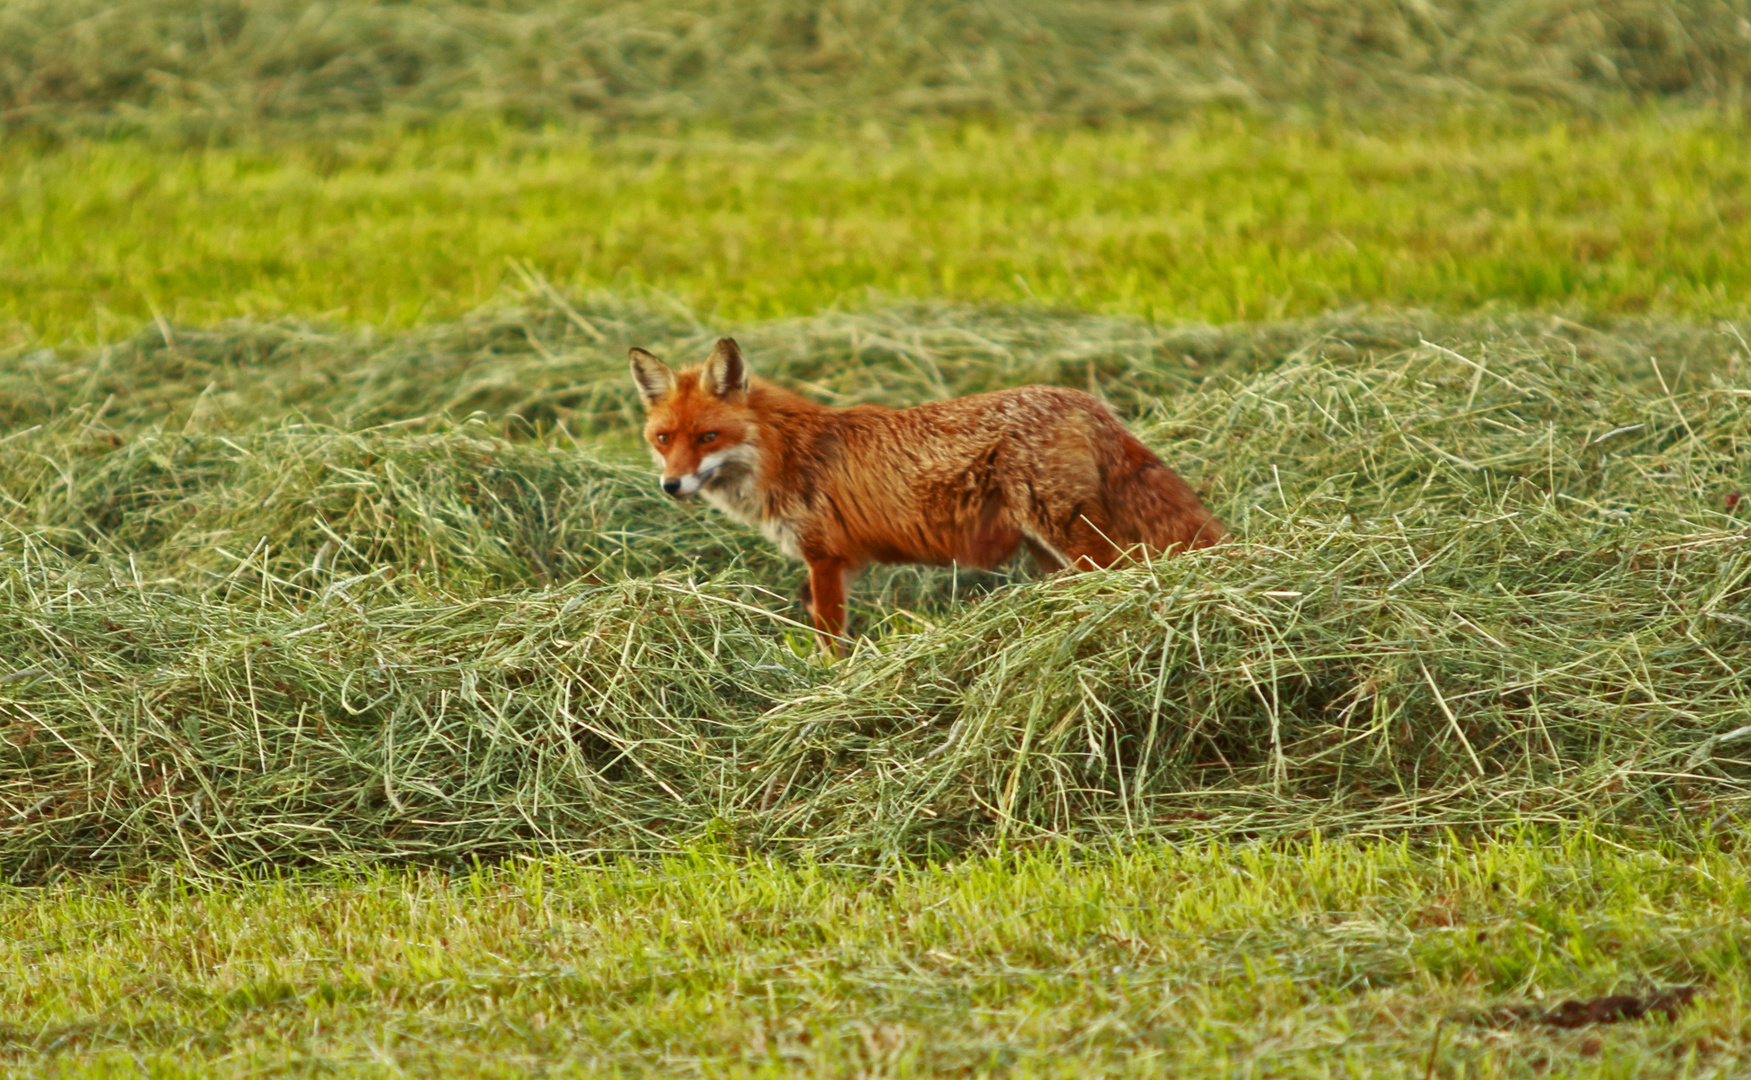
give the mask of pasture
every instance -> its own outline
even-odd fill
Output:
[[[619,1075],[1733,1076],[1747,1068],[1745,825],[1751,800],[1751,373],[1743,14],[1734,6],[1302,10],[1284,5],[622,5],[581,14],[553,5],[46,5],[0,7],[0,876],[0,1065],[10,1076]],[[819,656],[796,598],[802,569],[715,512],[662,497],[640,444],[626,347],[690,362],[728,331],[761,372],[828,402],[902,404],[1039,381],[1096,392],[1195,486],[1236,537],[1219,549],[1082,577],[901,567],[873,570],[854,588],[851,656]],[[1566,1026],[1562,1000],[1702,988],[1670,1017]]]

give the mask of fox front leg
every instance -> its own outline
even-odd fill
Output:
[[[823,649],[842,654],[841,638],[845,622],[845,589],[848,566],[835,560],[809,561],[809,578],[803,589],[803,598],[816,628]]]

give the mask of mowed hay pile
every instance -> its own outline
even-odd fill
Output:
[[[454,862],[537,849],[637,853],[703,841],[853,861],[1008,841],[1340,830],[1379,832],[1580,818],[1651,828],[1724,824],[1741,811],[1751,776],[1751,516],[1729,496],[1751,485],[1751,366],[1733,329],[1626,324],[1604,334],[1546,318],[1501,322],[1351,318],[1221,331],[1005,310],[900,309],[748,327],[738,335],[757,365],[832,398],[908,401],[1033,378],[1100,387],[1236,527],[1234,544],[1151,566],[1064,578],[882,571],[860,586],[867,642],[840,665],[812,657],[792,596],[801,573],[720,516],[660,499],[632,438],[620,347],[634,337],[682,358],[710,339],[704,328],[609,297],[571,308],[533,298],[468,322],[383,341],[259,325],[193,335],[165,327],[97,353],[15,356],[0,394],[8,425],[0,453],[0,869],[14,881],[173,859],[217,870],[391,858]]]
[[[1744,4],[1733,0],[1488,0],[1466,3],[1311,3],[1282,0],[1184,0],[1146,5],[1089,0],[994,0],[973,5],[929,0],[655,0],[609,5],[437,1],[411,5],[345,0],[318,6],[287,0],[13,0],[0,10],[0,127],[54,134],[141,130],[206,137],[252,135],[263,124],[357,124],[378,117],[415,124],[465,116],[615,128],[700,124],[756,128],[820,118],[888,123],[941,115],[1071,122],[1186,116],[1218,104],[1266,112],[1418,109],[1433,103],[1604,111],[1663,96],[1741,105],[1751,59]]]

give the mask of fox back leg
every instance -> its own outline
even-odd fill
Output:
[[[1074,508],[1066,520],[1056,520],[1042,516],[1024,534],[1024,542],[1040,568],[1048,573],[1069,568],[1080,571],[1106,568],[1121,558],[1125,552],[1110,534],[1111,523],[1108,516],[1095,507],[1085,505]]]
[[[1122,428],[1111,446],[1099,448],[1079,440],[1060,439],[1061,455],[1046,468],[1028,469],[1028,482],[1012,485],[1005,497],[1021,521],[1024,542],[1043,570],[1107,568],[1132,553],[1152,555],[1210,545],[1223,537],[1223,527],[1205,509],[1191,487]]]
[[[1004,499],[1018,523],[1022,542],[1043,571],[1100,569],[1112,564],[1122,554],[1115,541],[1105,482],[1084,432],[1066,424],[1053,442],[1051,455],[1019,462],[1004,490]]]

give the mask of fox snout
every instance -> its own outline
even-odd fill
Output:
[[[705,477],[698,472],[679,477],[663,477],[660,482],[662,490],[667,494],[678,499],[684,499],[695,495],[701,488]]]
[[[679,499],[685,499],[698,493],[717,476],[720,471],[731,458],[731,454],[720,453],[706,456],[699,461],[693,472],[677,476],[663,475],[660,482],[663,492]]]

